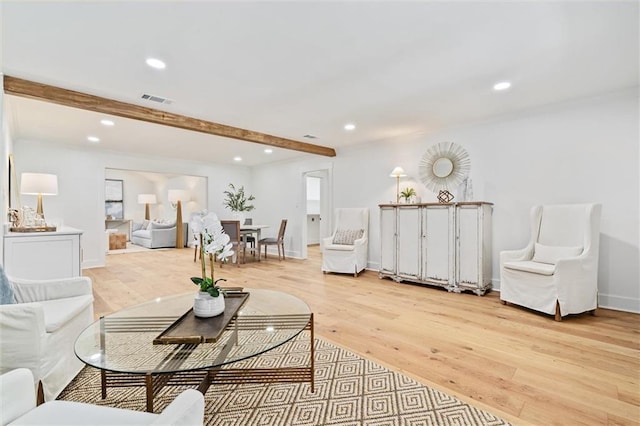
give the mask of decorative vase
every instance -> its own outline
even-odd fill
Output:
[[[233,220],[237,220],[239,221],[241,226],[244,224],[245,220],[245,212],[243,211],[234,211],[232,214]]]
[[[194,300],[193,311],[195,316],[204,318],[217,316],[223,313],[225,308],[225,303],[223,294],[221,292],[218,297],[213,297],[207,292],[199,291]]]

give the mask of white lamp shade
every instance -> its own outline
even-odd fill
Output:
[[[392,172],[391,171],[390,177],[402,177],[406,176],[405,172],[402,167],[395,167]]]
[[[139,194],[138,197],[138,203],[141,204],[155,204],[157,203],[157,199],[155,194]]]
[[[168,201],[174,203],[178,201],[189,201],[190,199],[188,192],[184,190],[169,190],[168,193]]]
[[[21,194],[46,195],[58,195],[58,187],[57,176],[52,174],[34,173],[22,173],[21,178]]]

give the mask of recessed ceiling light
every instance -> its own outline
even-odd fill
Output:
[[[115,125],[114,121],[106,119],[103,119],[99,122],[105,126],[113,126]]]
[[[273,150],[269,148],[265,148],[267,149],[264,149],[264,151],[266,154],[270,154],[274,151]]]
[[[509,89],[511,87],[511,83],[508,81],[502,81],[504,82],[499,82],[495,84],[494,83],[493,89],[497,91],[500,91]]]
[[[345,124],[344,127],[345,130],[350,131],[354,130],[356,128],[355,124],[351,123],[347,123],[349,124]]]
[[[100,142],[100,139],[98,137],[94,136],[89,136],[88,135],[87,140],[94,143]]]
[[[161,60],[154,58],[149,58],[146,60],[146,64],[151,67],[154,68],[158,69],[162,69],[166,68],[166,63]]]
[[[238,162],[243,160],[242,159],[242,158],[238,156],[237,156],[233,158],[233,160]]]

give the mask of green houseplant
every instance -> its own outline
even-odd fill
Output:
[[[403,199],[404,197],[405,203],[408,203],[412,197],[416,196],[416,192],[414,188],[410,187],[406,187],[400,194]]]
[[[229,184],[230,190],[224,191],[226,197],[223,204],[233,212],[245,212],[254,210],[254,206],[255,205],[248,203],[256,199],[253,195],[245,196],[244,186],[240,186],[237,190],[233,184]]]

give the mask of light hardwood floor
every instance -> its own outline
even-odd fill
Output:
[[[262,262],[249,261],[238,268],[231,265],[216,268],[216,277],[227,278],[226,285],[280,290],[293,294],[306,301],[314,313],[317,335],[464,400],[518,424],[553,425],[571,425],[640,424],[640,315],[600,309],[595,317],[588,314],[570,317],[561,322],[555,322],[552,317],[500,303],[496,291],[479,298],[471,293],[455,294],[438,288],[396,283],[387,279],[379,279],[376,272],[368,271],[356,278],[350,275],[322,274],[318,247],[310,247],[308,260],[288,259],[279,263],[275,255]],[[112,255],[107,256],[107,267],[83,270],[93,280],[96,317],[160,296],[197,290],[188,278],[199,274],[199,264],[193,263],[193,250],[172,250]]]

